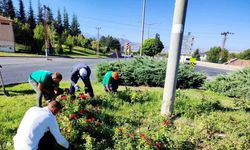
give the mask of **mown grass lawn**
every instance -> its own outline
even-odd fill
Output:
[[[104,54],[100,53],[98,57],[96,54],[96,50],[94,50],[77,46],[73,47],[71,54],[69,50],[66,45],[65,47],[63,44],[64,53],[56,56],[60,56],[75,57],[86,58],[90,57],[91,58],[105,57],[110,54]],[[29,46],[25,47],[24,45],[20,44],[16,44],[16,52],[0,52],[0,56],[44,56],[45,58],[45,55],[43,55],[31,54],[31,51]]]
[[[178,149],[250,149],[250,115],[247,110],[235,108],[234,99],[230,98],[207,91],[190,89],[188,90],[178,90],[176,94],[175,109],[175,114],[172,120],[172,126],[169,132],[170,138],[173,142],[172,144]],[[129,87],[130,90],[140,90],[141,93],[146,92],[149,97],[149,101],[141,102],[137,102],[133,103],[123,102],[127,96],[125,87],[119,87],[119,91],[122,92],[119,98],[115,98],[116,101],[111,101],[116,109],[108,109],[102,110],[116,120],[119,120],[119,124],[122,128],[129,127],[130,129],[134,129],[135,134],[138,130],[138,124],[134,122],[139,121],[139,129],[153,138],[154,132],[161,132],[152,130],[148,131],[148,129],[160,124],[162,122],[154,122],[160,118],[160,111],[162,99],[162,88],[136,87]],[[12,97],[6,97],[1,90],[0,93],[0,149],[13,149],[13,143],[12,139],[15,134],[21,120],[28,108],[36,105],[36,95],[28,83],[26,83],[6,87]],[[103,86],[99,83],[93,83],[94,92],[97,97],[110,97],[107,93],[103,92]],[[62,82],[60,87],[69,88],[69,82]],[[129,146],[128,139],[119,142]],[[125,122],[128,120],[135,120],[132,122]],[[82,82],[80,85],[83,86]]]

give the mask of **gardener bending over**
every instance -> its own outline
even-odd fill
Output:
[[[78,80],[80,77],[83,82],[84,84],[84,89],[85,93],[88,93],[90,97],[94,97],[94,94],[90,80],[90,77],[91,71],[89,66],[85,64],[79,63],[74,65],[71,71],[71,75],[70,79],[71,81],[70,90],[70,94],[74,94],[76,89],[76,91],[79,91],[80,89],[79,85],[77,85]]]
[[[103,87],[104,85],[104,90],[110,93],[115,92],[117,92],[118,86],[118,81],[119,75],[118,77],[118,72],[114,71],[108,71],[104,76],[102,81]]]
[[[48,150],[60,145],[66,149],[69,148],[69,144],[67,140],[61,135],[55,115],[60,111],[62,107],[60,103],[57,101],[52,101],[50,102],[49,102],[47,107],[39,108],[41,107],[31,107],[25,114],[20,124],[16,134],[13,139],[14,141],[14,146],[15,150]]]
[[[62,79],[62,75],[58,72],[52,73],[48,71],[44,70],[37,70],[39,71],[32,72],[29,77],[29,83],[30,83],[37,94],[37,105],[38,107],[42,107],[42,97],[44,94],[45,99],[48,101],[52,100],[55,96],[63,93],[62,89],[59,88],[59,83]]]

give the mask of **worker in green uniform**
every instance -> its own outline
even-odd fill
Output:
[[[117,92],[118,86],[119,81],[118,83],[118,81],[119,77],[118,72],[114,71],[108,71],[104,76],[102,81],[103,87],[104,85],[104,90],[110,93],[115,92]]]
[[[49,71],[43,70],[39,70],[31,73],[28,78],[29,82],[37,94],[37,105],[38,107],[42,107],[42,95],[48,101],[52,100],[55,95],[63,94],[62,89],[59,88],[59,83],[62,79],[62,77],[61,73],[57,72],[53,73]]]

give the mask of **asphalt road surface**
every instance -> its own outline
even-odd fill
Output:
[[[48,70],[52,72],[57,72],[55,71],[62,73],[63,77],[63,80],[68,81],[69,81],[70,75],[70,71],[73,65],[79,62],[85,63],[89,65],[92,71],[91,76],[91,80],[95,80],[94,73],[96,64],[107,61],[117,60],[115,59],[83,59],[61,58],[51,58],[48,60],[45,58],[41,58],[19,57],[0,57],[0,65],[2,65],[2,69],[0,69],[0,70],[2,74],[6,85],[10,84],[27,82],[29,74],[34,71],[37,70]],[[208,77],[208,79],[211,79],[217,75],[222,73],[223,74],[230,72],[230,71],[222,69],[211,68],[202,66],[196,66],[195,70],[197,71],[201,71],[206,73]]]

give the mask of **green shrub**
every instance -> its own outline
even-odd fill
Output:
[[[122,70],[120,68],[118,63],[116,62],[108,62],[102,63],[97,65],[96,73],[95,74],[98,81],[101,81],[105,73],[112,68],[114,70],[116,70],[121,73],[120,80],[120,81],[122,85],[134,86],[142,86],[140,85],[152,86],[163,87],[164,85],[165,76],[166,72],[166,61],[162,60],[158,60],[145,58],[134,58],[136,59],[121,62]],[[177,80],[177,88],[197,88],[201,86],[204,82],[206,78],[205,74],[203,73],[195,72],[193,66],[185,64],[181,64],[183,65],[180,65]]]
[[[250,100],[250,68],[245,68],[245,69],[233,73],[228,75],[221,75],[217,77],[217,78],[210,82],[208,82],[205,84],[204,85],[205,89],[206,89],[217,92],[230,97],[234,97],[238,98],[242,97],[247,99]]]

